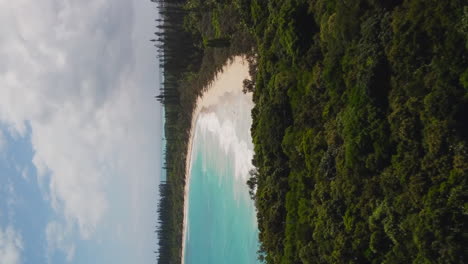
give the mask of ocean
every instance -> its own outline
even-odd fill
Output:
[[[250,111],[253,105],[249,96],[241,93],[224,95],[217,104],[207,109],[203,109],[198,118],[194,131],[188,201],[188,213],[186,235],[185,264],[218,264],[223,263],[244,264],[257,263],[258,237],[258,229],[254,204],[249,195],[246,183],[249,170],[253,168],[251,162],[253,155],[253,148],[250,133],[251,120]]]

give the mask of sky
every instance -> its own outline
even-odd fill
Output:
[[[154,232],[156,219],[157,187],[161,173],[161,107],[154,99],[159,81],[155,49],[149,40],[153,35],[157,11],[155,5],[148,0],[0,0],[0,264],[35,263],[155,263],[156,237]]]

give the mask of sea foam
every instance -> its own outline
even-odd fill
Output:
[[[253,106],[251,99],[242,94],[229,93],[223,96],[222,100],[222,104],[206,109],[200,113],[197,123],[197,127],[202,137],[208,137],[212,139],[216,139],[218,144],[223,150],[226,156],[232,154],[234,166],[234,175],[237,180],[245,184],[249,175],[249,171],[253,168],[252,161],[254,152],[250,133],[251,119],[244,117],[250,116],[250,112]]]

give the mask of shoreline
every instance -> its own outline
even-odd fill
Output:
[[[199,115],[203,110],[219,103],[219,99],[226,94],[233,93],[238,93],[242,94],[243,80],[249,77],[248,68],[248,63],[243,56],[235,56],[232,61],[228,61],[223,67],[222,72],[218,73],[214,80],[205,92],[203,92],[202,96],[197,98],[196,106],[192,113],[191,123],[189,137],[186,159],[184,199],[183,236],[181,258],[181,263],[185,264],[185,252],[188,223],[188,209],[189,203],[188,198],[190,187],[190,176],[192,161],[192,153],[194,130],[198,120]]]

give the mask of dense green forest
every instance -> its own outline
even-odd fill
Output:
[[[167,146],[166,154],[167,180],[161,187],[159,238],[159,263],[180,263],[185,159],[191,114],[196,98],[230,57],[243,54],[250,58],[252,81],[244,81],[246,91],[253,91],[254,101],[252,134],[255,148],[254,166],[249,183],[257,209],[261,246],[258,259],[268,263],[468,263],[468,70],[468,7],[465,1],[397,0],[378,1],[374,0],[181,0],[158,2],[162,18],[161,64],[164,70],[165,84],[159,99],[165,103]],[[176,41],[182,51],[170,51]]]
[[[258,69],[255,86],[252,134],[255,146],[254,164],[257,168],[250,181],[257,184],[256,201],[262,246],[261,255],[269,263],[468,263],[468,190],[467,186],[468,166],[468,2],[453,0],[449,1],[409,0],[405,1],[345,0],[266,0],[244,1],[244,17],[251,19],[249,24],[258,44]]]

